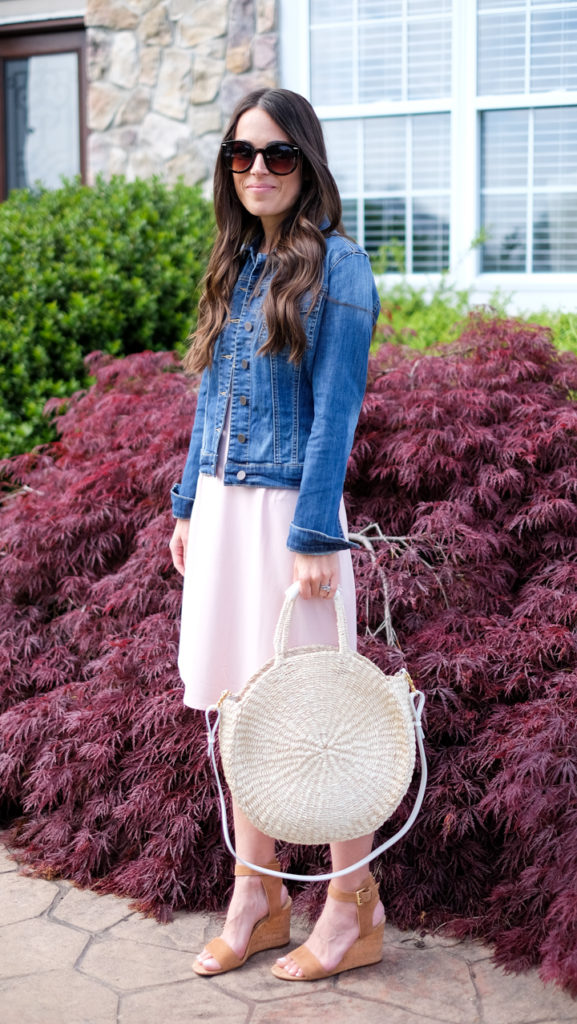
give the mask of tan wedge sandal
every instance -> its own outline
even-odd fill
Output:
[[[207,944],[206,950],[220,965],[219,969],[211,970],[207,969],[198,960],[193,963],[193,969],[198,975],[205,976],[217,975],[239,968],[252,956],[261,951],[277,948],[287,945],[290,940],[290,921],[292,901],[289,897],[283,906],[280,902],[282,879],[262,874],[241,864],[235,866],[235,876],[256,876],[260,878],[267,898],[268,914],[255,923],[243,957],[241,959],[222,938],[216,938]],[[263,866],[272,870],[280,871],[280,865],[276,860]]]
[[[290,953],[290,957],[302,970],[302,976],[292,975],[279,964],[272,966],[272,972],[276,977],[290,981],[311,981],[323,979],[359,967],[381,962],[385,918],[373,927],[373,912],[379,900],[379,890],[373,876],[369,874],[359,890],[350,892],[342,891],[330,883],[328,893],[335,901],[356,902],[359,936],[334,969],[327,971],[307,947],[302,945]]]

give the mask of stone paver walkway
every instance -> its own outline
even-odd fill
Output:
[[[275,979],[268,968],[275,955],[267,951],[251,959],[243,969],[210,980],[197,977],[190,970],[191,956],[219,931],[219,920],[213,915],[178,913],[172,923],[162,926],[130,909],[128,901],[75,888],[66,882],[35,879],[20,874],[17,865],[0,844],[0,1024],[187,1024],[204,1020],[219,1024],[316,1024],[323,1019],[333,1024],[538,1024],[576,1024],[577,1003],[555,987],[542,985],[535,971],[522,976],[508,976],[491,964],[489,949],[478,943],[419,936],[386,927],[383,963],[314,984],[290,984]],[[295,944],[305,939],[306,931],[297,920],[292,937]]]

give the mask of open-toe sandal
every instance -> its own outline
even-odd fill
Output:
[[[385,918],[373,927],[373,912],[379,900],[379,889],[373,877],[369,875],[359,890],[351,892],[339,890],[331,882],[328,893],[333,899],[346,902],[355,902],[357,906],[357,916],[359,931],[359,936],[332,970],[326,970],[310,950],[303,944],[288,955],[300,967],[302,975],[292,975],[281,964],[275,964],[272,968],[272,973],[278,978],[290,981],[311,981],[323,979],[352,969],[377,963],[382,959],[382,948]]]
[[[287,898],[285,904],[281,906],[282,879],[260,873],[241,864],[235,866],[235,876],[258,876],[261,880],[268,903],[268,914],[255,923],[244,954],[240,958],[222,938],[216,938],[210,941],[205,948],[207,953],[219,962],[219,968],[212,970],[208,969],[197,959],[193,964],[193,969],[198,975],[205,976],[217,975],[239,968],[252,956],[261,951],[277,948],[287,945],[290,940],[291,899]],[[264,866],[269,869],[279,871],[280,865],[276,860]]]

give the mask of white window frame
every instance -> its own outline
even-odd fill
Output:
[[[478,237],[481,224],[481,145],[480,132],[481,116],[484,111],[504,109],[528,109],[577,105],[577,91],[558,91],[477,97],[477,4],[471,0],[453,0],[452,31],[452,97],[424,101],[404,101],[315,108],[321,120],[448,112],[451,116],[450,280],[459,288],[471,288],[473,301],[486,302],[497,290],[511,298],[511,309],[537,309],[547,306],[577,311],[577,273],[481,273],[480,249],[471,249],[472,242]],[[310,59],[309,0],[278,0],[280,24],[280,77],[282,86],[311,98],[309,65]],[[408,280],[418,286],[438,283],[439,275],[421,273],[407,274]]]

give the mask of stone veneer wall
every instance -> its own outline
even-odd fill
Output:
[[[106,177],[123,173],[129,180],[158,174],[171,184],[181,177],[189,184],[211,180],[218,145],[229,116],[240,97],[256,87],[278,85],[276,0],[87,0],[85,20],[88,34],[88,163],[91,182],[99,172]]]

